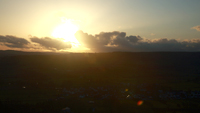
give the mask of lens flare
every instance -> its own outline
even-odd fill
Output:
[[[142,105],[143,103],[142,99],[141,101],[140,99],[137,103],[138,106]]]

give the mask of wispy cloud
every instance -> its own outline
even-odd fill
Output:
[[[196,29],[194,30],[200,31],[200,24],[199,26],[195,26],[190,29]]]

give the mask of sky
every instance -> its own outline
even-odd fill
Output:
[[[77,52],[100,52],[123,51],[130,51],[134,52],[147,51],[200,51],[200,17],[199,13],[200,9],[200,0],[31,0],[0,0],[0,12],[1,16],[0,21],[0,50],[40,51],[51,51],[58,52],[62,51]]]

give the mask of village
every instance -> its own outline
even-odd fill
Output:
[[[145,88],[148,84],[140,84],[142,85],[134,86],[132,85],[131,87],[136,87],[137,89],[120,88],[114,87],[116,86],[98,87],[93,87],[91,86],[87,88],[82,87],[76,88],[55,88],[55,91],[62,91],[61,95],[58,97],[57,98],[57,99],[61,99],[70,96],[76,97],[81,99],[82,98],[93,98],[102,100],[104,99],[111,98],[115,98],[119,100],[127,99],[131,99],[150,100],[158,100],[179,99],[189,99],[200,98],[200,91],[178,91],[174,90],[169,91],[165,91],[161,89],[151,91]],[[125,87],[130,87],[130,83],[120,83]],[[158,87],[159,85],[160,84],[155,84],[155,90],[157,85]]]

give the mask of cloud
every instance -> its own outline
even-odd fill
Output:
[[[82,31],[78,31],[75,35],[78,41],[83,45],[88,48],[89,48],[94,52],[98,52],[117,51],[122,51],[141,52],[160,51],[200,51],[200,39],[187,40],[183,41],[179,41],[175,39],[170,39],[164,38],[151,40],[149,39],[144,39],[139,36],[126,36],[126,33],[124,32],[115,31],[111,32],[102,32],[98,34],[94,35],[90,35]]]
[[[95,35],[91,35],[82,31],[77,31],[75,35],[75,36],[81,45],[89,49],[94,52],[106,52],[121,51],[138,52],[142,52],[163,51],[200,51],[200,39],[194,39],[181,41],[176,39],[169,39],[165,38],[155,39],[148,39],[143,37],[131,35],[132,36],[126,36],[126,32],[115,31],[111,32],[99,32],[101,33]],[[46,50],[51,51],[64,50],[72,48],[72,46],[70,42],[64,42],[63,39],[46,37],[41,38],[37,37],[30,37],[30,41],[29,41],[24,38],[13,36],[8,35],[4,36],[0,35],[0,48],[5,50],[7,49],[11,49],[15,50],[17,49],[21,49],[29,51],[42,51]]]
[[[5,48],[9,49],[10,48],[15,49],[20,48],[18,49],[29,50],[50,50],[54,51],[64,49],[68,49],[72,47],[71,43],[67,42],[65,42],[61,39],[50,38],[48,37],[43,38],[33,37],[30,38],[31,41],[29,42],[27,39],[14,36],[8,35],[4,36],[0,35],[0,44],[1,50],[5,49]]]
[[[67,49],[72,47],[71,43],[67,42],[65,42],[61,39],[51,38],[47,37],[41,38],[35,37],[31,37],[30,40],[35,43],[39,44],[40,46],[44,47],[49,50],[56,50]]]
[[[153,33],[149,34],[152,36],[155,36],[155,34]]]
[[[129,36],[125,38],[127,39],[127,40],[133,43],[137,43],[139,41],[143,39],[139,36]]]
[[[23,38],[21,38],[14,36],[8,35],[4,36],[0,35],[0,43],[2,46],[6,46],[12,48],[27,48],[27,46],[30,42]]]
[[[81,44],[82,45],[89,48],[93,51],[115,51],[123,49],[123,48],[128,46],[131,45],[131,42],[128,41],[125,36],[126,36],[126,33],[124,32],[115,31],[111,32],[102,32],[93,36],[83,32],[84,31],[79,31],[77,32],[76,32],[75,36],[76,38]],[[117,48],[115,47],[118,46]]]
[[[196,29],[194,30],[200,31],[200,25],[198,26],[193,27],[190,29]]]

